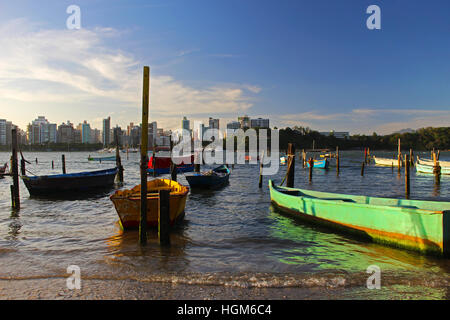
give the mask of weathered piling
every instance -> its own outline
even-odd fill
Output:
[[[392,161],[391,167],[392,169],[392,174],[394,171],[394,166]]]
[[[410,166],[414,166],[414,159],[413,152],[412,148],[410,148],[409,159],[409,164]]]
[[[148,156],[147,154],[148,150],[148,123],[149,101],[150,70],[148,66],[144,66],[143,75],[143,87],[142,110],[142,120],[141,143],[141,155],[140,168],[141,184],[140,207],[140,213],[139,236],[141,245],[145,245],[147,242],[147,178]]]
[[[313,173],[314,161],[314,160],[311,156],[308,161],[309,165],[309,182],[312,182]]]
[[[409,155],[405,155],[406,159],[405,160],[405,195],[407,199],[409,199],[410,193],[410,165],[408,165],[410,162]]]
[[[367,151],[367,164],[370,164],[370,158],[371,160],[370,152],[370,148],[368,148]]]
[[[361,171],[361,176],[365,176],[364,175],[365,162],[362,162]]]
[[[200,172],[200,165],[199,152],[197,151],[195,156],[194,167],[194,171],[198,173]]]
[[[62,173],[65,174],[66,174],[66,165],[65,160],[65,156],[63,153],[62,158]]]
[[[171,180],[176,181],[177,181],[177,170],[178,172],[177,166],[176,164],[172,162],[170,168]]]
[[[339,154],[339,148],[337,145],[336,150],[336,156],[335,154],[336,160],[336,170],[338,176],[340,171]]]
[[[287,175],[286,186],[292,188],[294,187],[295,167],[295,146],[293,143],[289,143],[288,146],[288,161],[287,165],[288,165],[287,171],[288,169]]]
[[[21,166],[20,164],[21,170],[21,175],[23,176],[27,175],[26,174],[25,159],[23,158],[21,158]]]
[[[263,180],[263,174],[262,176],[263,168],[264,152],[263,150],[262,155],[260,160],[260,164],[259,181],[259,188],[262,188]]]
[[[152,143],[153,144],[152,159],[153,175],[153,177],[156,177],[157,174],[156,169],[156,144],[154,139]]]
[[[116,149],[116,166],[118,170],[117,177],[118,182],[121,184],[122,184],[124,179],[123,176],[123,167],[121,163],[120,151],[119,146],[119,138],[117,130],[116,132],[115,130]]]
[[[398,142],[398,157],[397,155],[398,161],[398,172],[400,175],[402,163],[401,146],[401,140],[399,137]]]
[[[439,161],[440,155],[440,150],[438,150],[437,153],[437,158],[436,156],[437,160],[438,161]]]
[[[364,162],[367,163],[367,148],[364,148]]]
[[[20,208],[20,202],[19,185],[18,162],[17,154],[18,148],[17,133],[17,129],[15,126],[12,130],[12,137],[11,135],[12,141],[12,169],[13,183],[11,191],[12,193],[12,205],[13,209],[19,210]]]
[[[159,241],[161,245],[170,245],[170,190],[159,190],[158,211],[158,235]]]
[[[38,164],[38,158],[36,158],[35,161],[36,164]]]
[[[52,169],[54,169],[54,161],[52,159]]]
[[[433,167],[433,173],[435,176],[435,182],[436,184],[440,184],[440,180],[441,170],[440,164],[437,158],[436,153],[433,152],[433,160],[434,164]]]
[[[306,158],[306,154],[305,149],[302,149],[302,167],[305,168],[307,159]]]

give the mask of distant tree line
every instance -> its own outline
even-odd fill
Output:
[[[280,129],[280,149],[287,149],[288,143],[295,143],[297,148],[311,149],[313,146],[317,149],[329,148],[334,150],[338,145],[340,150],[359,149],[367,147],[373,150],[396,150],[398,145],[398,139],[401,138],[401,145],[402,149],[425,150],[430,150],[434,148],[437,150],[450,150],[450,127],[432,127],[422,128],[410,133],[395,133],[387,135],[378,135],[374,133],[371,135],[353,135],[346,139],[338,139],[332,135],[328,136],[321,135],[319,132],[306,128],[289,128]]]

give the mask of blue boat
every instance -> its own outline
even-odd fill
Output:
[[[328,169],[329,165],[329,163],[327,159],[322,159],[324,160],[314,160],[314,164],[313,168]],[[310,165],[308,161],[307,163],[307,167],[310,167]]]
[[[187,175],[185,176],[191,188],[202,188],[211,189],[220,187],[226,185],[229,181],[230,171],[227,166],[223,165],[212,170],[205,172],[200,173],[196,173],[192,175]]]
[[[67,196],[76,194],[76,193],[97,191],[109,189],[113,186],[118,169],[113,167],[112,169],[66,174],[38,176],[21,176],[22,179],[30,194],[40,196],[67,195]]]
[[[148,174],[153,174],[155,170],[157,175],[164,174],[169,174],[170,172],[170,167],[166,167],[164,168],[158,168],[154,169],[152,168],[148,168],[147,171]],[[191,172],[194,171],[194,164],[189,164],[187,165],[183,165],[177,166],[177,173]]]

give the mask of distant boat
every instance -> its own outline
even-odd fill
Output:
[[[429,159],[420,159],[418,155],[417,158],[417,162],[424,165],[429,165],[434,166],[434,161]],[[439,159],[439,163],[441,167],[450,167],[450,161],[440,161]]]
[[[450,247],[450,202],[426,201],[382,198],[352,195],[339,194],[275,186],[273,181],[269,180],[270,197],[273,204],[281,210],[296,217],[358,235],[378,243],[420,251],[426,253],[436,253],[440,255],[450,255]]]
[[[157,179],[147,182],[147,226],[158,226],[158,210],[159,190],[164,189],[170,191],[170,224],[173,225],[183,219],[187,195],[189,191],[189,188],[169,179]],[[109,197],[113,203],[120,219],[120,225],[122,229],[138,228],[140,221],[140,211],[141,189],[140,184],[129,190],[119,190]]]
[[[398,167],[398,159],[391,158],[393,159],[385,158],[380,158],[373,156],[374,161],[376,166],[387,166],[392,167],[390,166]],[[403,162],[401,159],[402,163],[401,165],[403,166]]]
[[[93,157],[89,156],[88,159],[88,161],[116,161],[116,156],[114,155],[115,156],[99,157]]]
[[[313,168],[328,169],[329,165],[329,163],[327,159],[322,159],[324,160],[314,160],[314,163]],[[310,165],[308,161],[306,162],[308,167],[310,167]]]
[[[422,160],[420,160],[416,162],[416,171],[418,172],[430,174],[434,174],[434,162],[433,164],[429,164],[429,162],[423,163],[422,164]],[[440,166],[440,171],[441,175],[450,175],[450,166],[443,166],[442,167],[441,162],[439,162]]]
[[[287,161],[287,158],[283,156],[281,157],[280,158],[280,165],[286,165]]]
[[[157,154],[155,158],[152,155],[148,163],[148,168],[147,170],[148,174],[153,174],[154,171],[156,171],[156,174],[166,174],[170,173],[170,169],[172,164],[172,158],[168,155],[161,156]],[[177,163],[177,172],[179,173],[190,172],[194,171],[194,155],[182,157],[174,157],[175,163]],[[155,161],[152,160],[155,159]]]
[[[227,166],[223,165],[212,170],[200,173],[196,173],[185,176],[191,188],[208,188],[206,189],[217,188],[226,185],[229,181],[230,171]]]
[[[100,190],[105,190],[113,186],[115,177],[118,171],[117,167],[112,169],[66,174],[54,175],[32,176],[22,176],[22,179],[30,194],[30,195],[49,196],[60,194],[72,195],[79,192],[90,192]]]

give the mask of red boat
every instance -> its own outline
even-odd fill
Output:
[[[151,156],[149,161],[148,166],[147,172],[152,174],[155,170],[157,174],[165,174],[170,173],[170,169],[172,162],[171,156],[160,156],[156,155],[154,163],[153,157],[155,156]],[[181,157],[174,157],[178,172],[190,172],[194,170],[194,155],[189,156]]]

